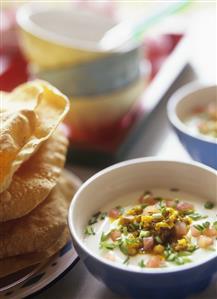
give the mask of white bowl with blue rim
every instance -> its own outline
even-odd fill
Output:
[[[84,240],[84,230],[90,218],[95,212],[100,210],[105,204],[118,197],[132,192],[149,188],[176,188],[195,195],[203,201],[208,199],[217,204],[216,191],[216,183],[217,177],[214,170],[202,164],[196,162],[186,163],[175,161],[171,161],[154,158],[138,158],[140,159],[131,160],[120,163],[107,168],[96,174],[85,182],[77,192],[74,197],[69,210],[68,221],[70,230],[76,250],[87,268],[96,278],[100,280],[113,291],[122,295],[123,297],[155,299],[169,299],[173,298],[180,299],[194,293],[200,292],[208,286],[213,276],[217,271],[217,255],[215,251],[208,255],[202,260],[171,268],[130,268],[122,264],[116,264],[102,258],[87,246]]]
[[[186,120],[190,115],[195,108],[199,106],[204,106],[209,104],[210,102],[217,101],[217,85],[208,86],[204,86],[198,82],[193,82],[183,87],[176,92],[171,98],[168,103],[167,109],[168,115],[169,120],[171,124],[179,138],[181,142],[193,159],[203,163],[216,169],[217,169],[217,138],[211,137],[198,133],[193,132],[185,123]]]

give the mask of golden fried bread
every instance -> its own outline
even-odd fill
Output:
[[[18,218],[23,216],[30,212],[44,200],[56,184],[62,169],[64,166],[68,142],[66,138],[59,129],[43,144],[42,144],[37,152],[28,160],[24,163],[22,165],[14,175],[11,183],[7,190],[6,190],[0,194],[0,222]]]
[[[65,176],[64,171],[60,178],[61,182],[61,186],[57,184],[46,199],[31,212],[25,216],[21,218],[4,222],[0,224],[0,259],[8,257],[30,253],[35,253],[44,251],[54,243],[64,231],[67,226],[67,215],[69,204],[74,193],[74,184]]]
[[[56,89],[46,82],[44,81],[37,80],[23,84],[10,93],[0,92],[1,103],[0,101],[0,122],[1,126],[0,131],[0,193],[7,189],[11,182],[14,174],[16,172],[23,162],[30,158],[33,153],[38,149],[40,145],[48,139],[53,133],[68,111],[69,107],[69,102],[67,98]]]
[[[69,239],[69,233],[67,229],[65,229],[58,239],[57,241],[44,251],[43,252],[33,253],[17,256],[7,258],[3,259],[0,259],[0,278],[1,278],[16,272],[31,266],[34,265],[41,263],[53,255],[57,252],[66,244]]]

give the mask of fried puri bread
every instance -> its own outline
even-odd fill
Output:
[[[61,235],[59,237],[57,241],[44,251],[43,252],[33,253],[2,259],[0,259],[0,278],[4,277],[11,274],[21,270],[37,264],[42,263],[47,259],[52,256],[57,252],[66,244],[69,239],[69,233],[67,229],[65,229]]]
[[[30,157],[39,147],[39,146],[51,136],[61,121],[62,121],[69,109],[69,102],[67,98],[56,89],[46,82],[44,81],[36,80],[31,82],[23,84],[10,93],[1,92],[0,97],[1,97],[0,106],[0,187],[0,193],[7,189],[11,182],[14,173],[16,172],[23,162],[30,158]]]
[[[73,183],[63,172],[60,178],[61,183],[57,184],[46,199],[31,212],[25,216],[21,218],[1,223],[0,228],[0,259],[13,256],[31,253],[35,253],[44,251],[54,243],[64,231],[67,225],[67,211],[75,189]]]
[[[11,183],[7,190],[0,194],[0,222],[18,218],[23,216],[30,212],[44,200],[55,185],[64,166],[68,142],[66,138],[59,129],[43,144],[42,144],[37,152],[28,160],[24,163],[22,165],[14,175]]]

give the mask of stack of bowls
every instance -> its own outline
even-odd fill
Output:
[[[145,72],[141,76],[140,65],[140,48],[137,46],[130,46],[122,52],[105,53],[97,46],[97,42],[101,39],[105,32],[114,26],[115,24],[112,20],[98,15],[94,13],[62,9],[57,9],[53,7],[30,5],[24,5],[18,12],[17,19],[20,30],[21,46],[30,63],[30,72],[32,76],[48,81],[59,89],[71,99],[72,107],[66,121],[79,131],[87,131],[94,132],[117,121],[128,112],[137,101],[144,88],[144,77],[148,80],[149,70],[148,64],[146,62]]]

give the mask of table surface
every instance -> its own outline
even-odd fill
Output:
[[[127,158],[134,158],[148,156],[158,156],[172,159],[189,160],[189,156],[182,147],[177,138],[171,129],[168,122],[166,112],[166,104],[168,99],[168,95],[167,98],[164,98],[147,125],[142,134],[135,144],[133,144]],[[38,295],[37,294],[37,299],[113,299],[120,299],[121,297],[113,293],[100,282],[95,279],[86,269],[82,262],[80,260],[72,270],[67,273],[64,277],[55,284]],[[188,66],[180,77],[170,89],[171,94],[178,88],[188,82],[194,80],[197,76],[192,67]],[[217,299],[217,276],[216,276],[208,289],[204,292],[188,299]],[[97,171],[94,169],[89,169],[70,166],[70,169],[83,180],[85,180]],[[167,298],[171,299],[175,298]]]

